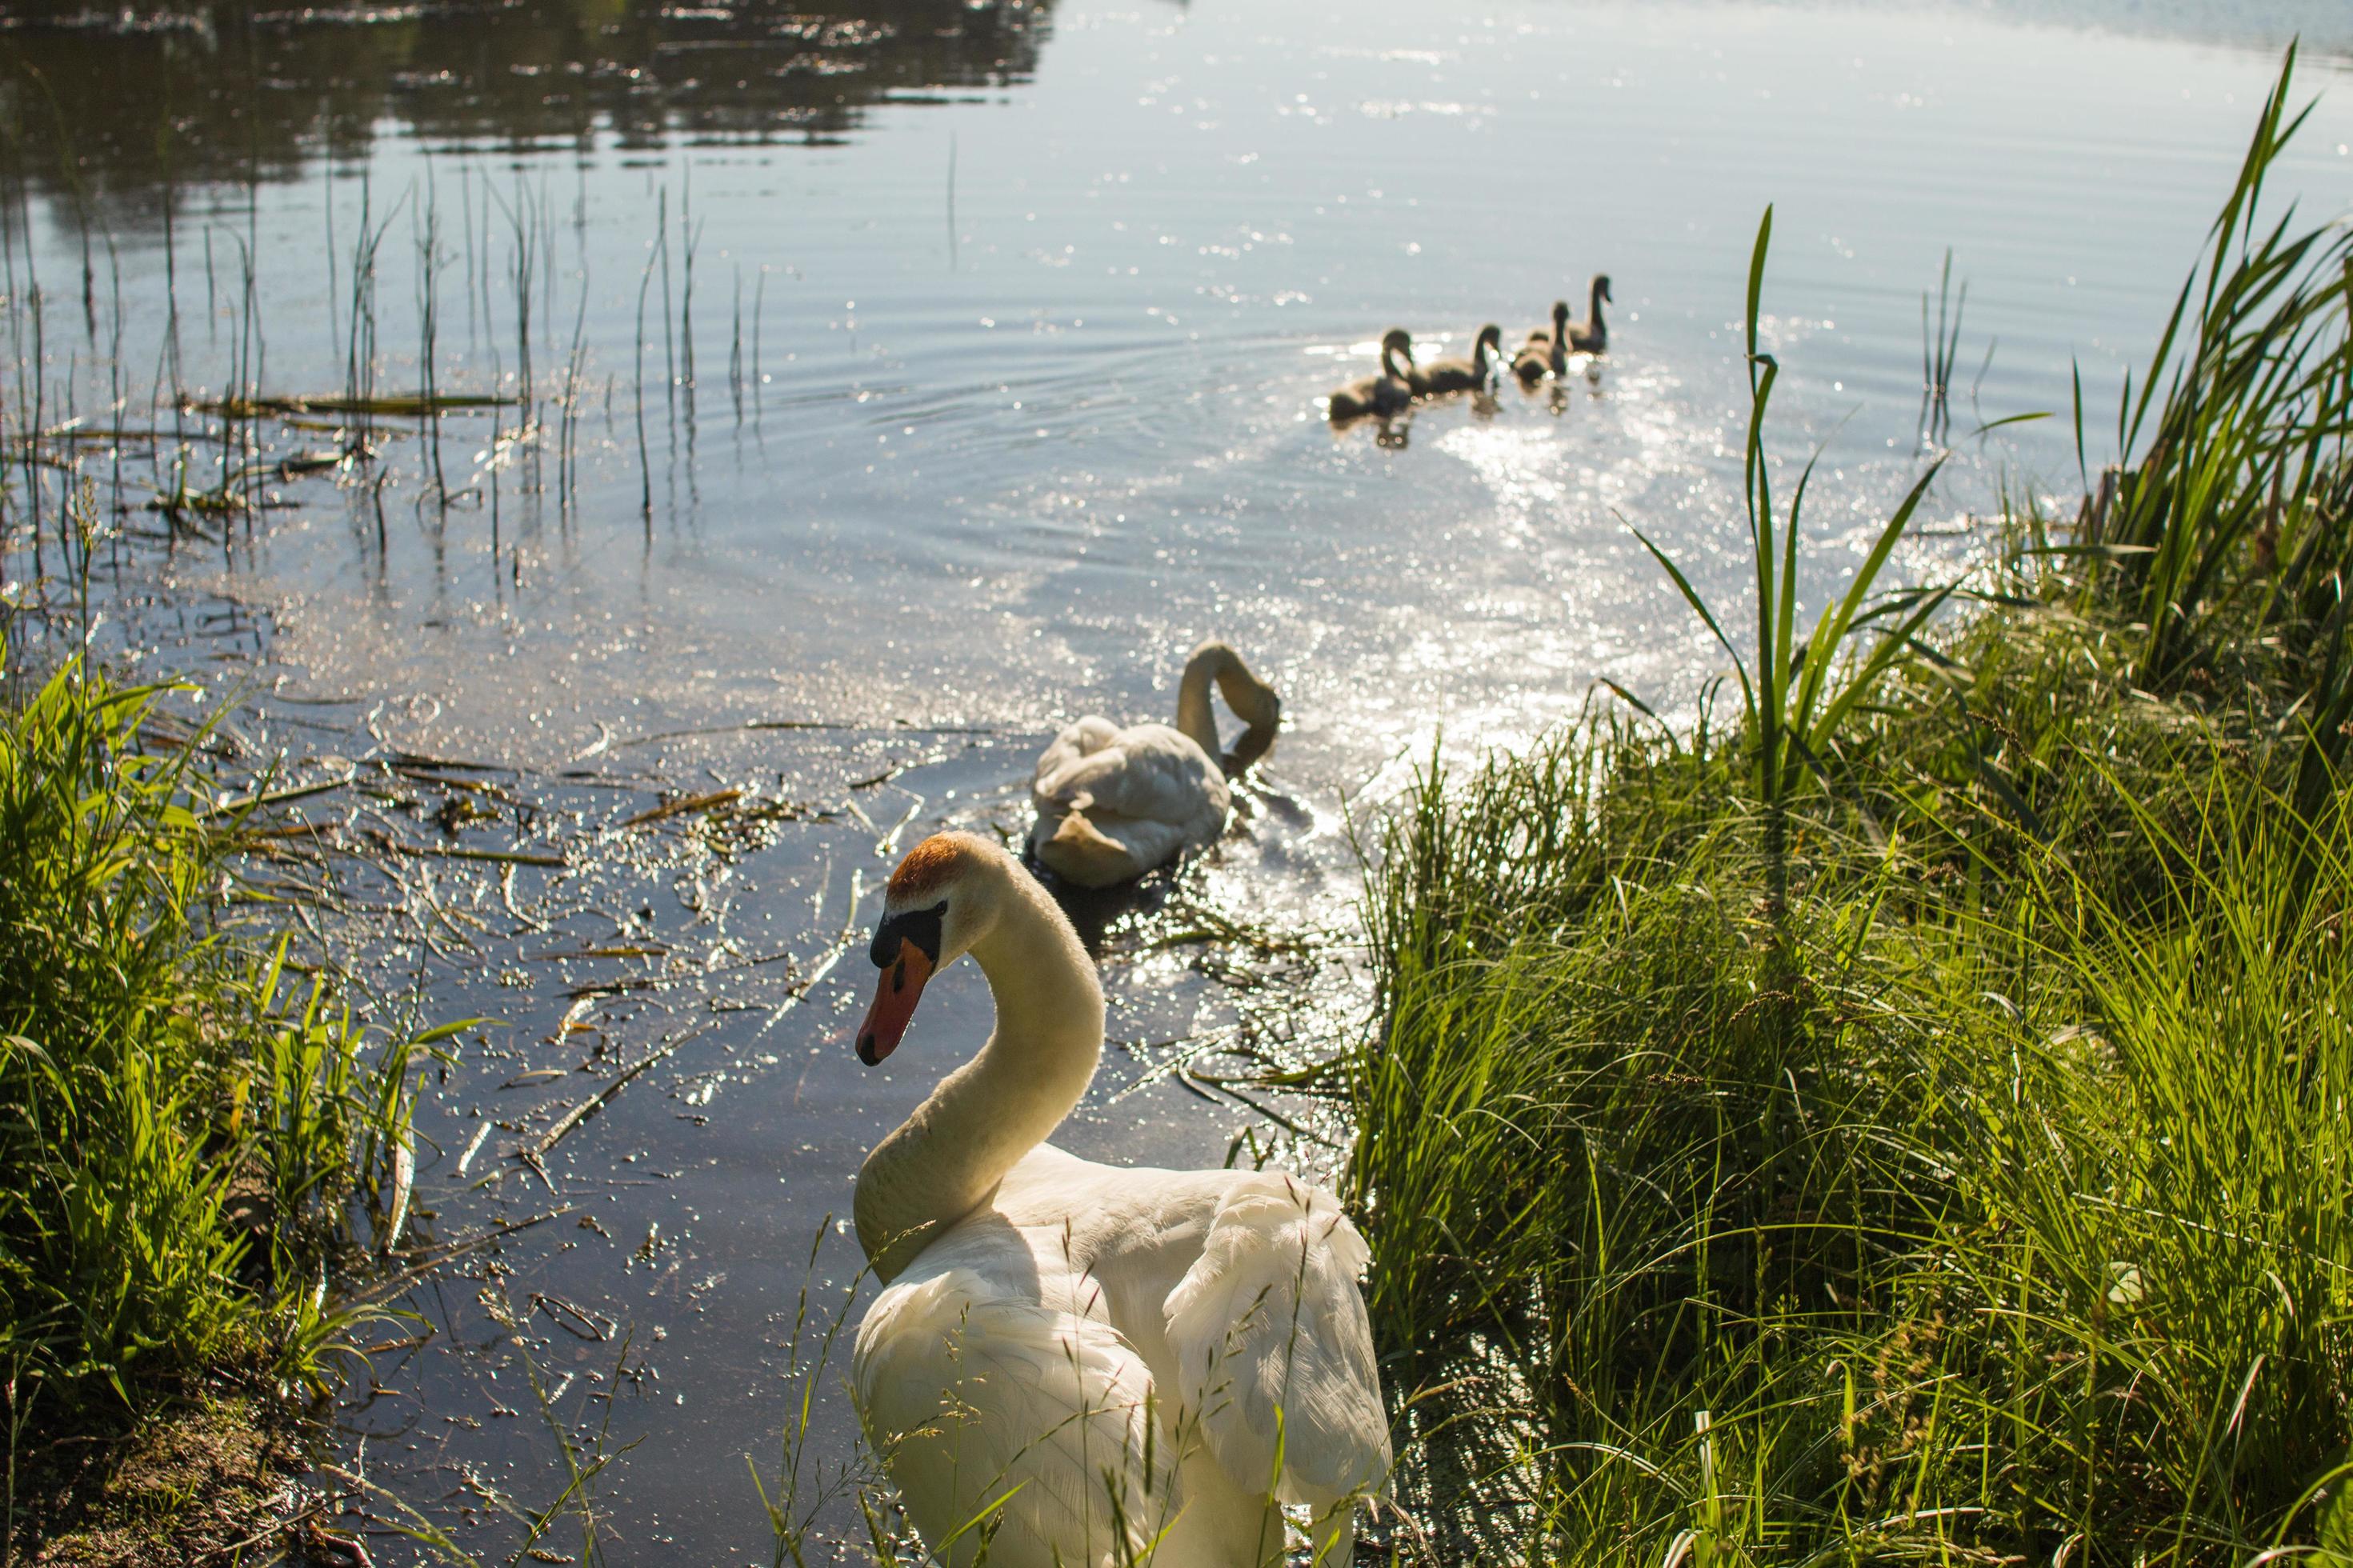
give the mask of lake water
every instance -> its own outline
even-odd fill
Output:
[[[1186,648],[1228,638],[1282,691],[1289,726],[1225,847],[1130,910],[1099,910],[1117,1047],[1068,1142],[1104,1159],[1330,1161],[1328,1118],[1200,1080],[1219,1063],[1313,1060],[1362,1020],[1350,930],[1349,803],[1379,799],[1440,734],[1454,755],[1525,742],[1613,681],[1673,716],[1713,667],[1704,636],[1629,531],[1640,525],[1739,614],[1743,282],[1760,211],[1777,204],[1761,335],[1784,365],[1774,450],[1794,463],[1820,445],[1806,597],[1832,589],[1923,467],[1922,291],[1963,282],[1947,461],[1903,570],[1946,571],[1985,543],[1997,495],[2079,493],[2068,377],[2081,365],[2096,465],[2121,375],[2144,358],[2234,170],[2288,37],[2320,102],[2282,173],[2316,216],[2353,196],[2353,25],[2338,4],[1903,5],[1293,3],[607,6],[527,3],[273,13],[226,6],[132,26],[37,4],[0,22],[10,368],[6,423],[203,431],[153,389],[498,394],[528,405],[446,414],[433,432],[412,418],[261,420],[268,460],[370,441],[374,460],[241,480],[282,505],[170,531],[139,504],[170,479],[171,441],[79,448],[124,531],[94,556],[105,646],[252,701],[237,733],[300,782],[361,764],[370,787],[303,803],[312,821],[427,849],[348,915],[382,1018],[485,1016],[421,1100],[423,1234],[446,1242],[554,1212],[413,1291],[343,1409],[342,1462],[481,1552],[513,1550],[500,1502],[542,1508],[563,1485],[530,1368],[567,1425],[636,1444],[595,1479],[612,1561],[768,1561],[772,1540],[744,1458],[775,1479],[800,1289],[839,1290],[858,1261],[846,1237],[809,1249],[866,1149],[987,1026],[978,975],[944,979],[906,1050],[871,1074],[849,1052],[863,962],[826,968],[897,851],[937,822],[1021,829],[1027,767],[1052,727],[1082,710],[1165,719]],[[1489,319],[1513,342],[1597,270],[1614,278],[1611,354],[1566,387],[1429,406],[1387,429],[1332,430],[1316,400],[1369,368],[1383,327],[1453,353]],[[71,587],[14,448],[6,576],[20,599]],[[552,1150],[543,1184],[507,1153],[664,1045],[676,1047]],[[811,1462],[848,1455],[846,1402],[823,1379]],[[1276,941],[1202,940],[1217,918],[1267,928]],[[448,849],[565,858],[564,868],[448,858]],[[221,447],[199,445],[189,489],[219,482]],[[2033,409],[2063,417],[1967,434]]]

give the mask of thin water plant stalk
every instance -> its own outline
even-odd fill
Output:
[[[1755,659],[1744,659],[1715,612],[1672,558],[1638,528],[1631,530],[1733,660],[1754,749],[1751,776],[1762,811],[1770,913],[1778,925],[1788,909],[1788,807],[1810,771],[1829,787],[1828,740],[1950,596],[1951,586],[1902,594],[1873,606],[1871,598],[1899,540],[1944,462],[1933,461],[1895,510],[1846,588],[1802,643],[1796,638],[1798,553],[1805,494],[1821,451],[1810,458],[1791,495],[1786,522],[1777,518],[1764,432],[1779,364],[1757,345],[1761,297],[1774,212],[1767,206],[1757,229],[1747,278],[1746,345],[1750,396],[1744,457],[1744,500],[1756,584]],[[1875,621],[1885,623],[1877,643],[1859,660],[1842,668],[1839,651],[1849,636]]]
[[[417,279],[420,373],[427,423],[426,437],[433,486],[438,503],[445,508],[449,503],[442,455],[441,407],[437,365],[438,331],[438,274],[441,263],[439,215],[431,183],[431,163],[427,164],[427,184],[424,201],[415,212],[417,272]]]
[[[517,401],[523,410],[522,424],[527,427],[533,423],[535,392],[531,349],[531,318],[533,285],[539,265],[539,237],[533,222],[533,210],[522,174],[516,174],[515,202],[511,205],[501,196],[498,204],[507,219],[511,237],[508,274],[515,312],[515,349],[517,359]]]
[[[678,383],[675,336],[676,322],[671,288],[670,243],[667,215],[667,184],[666,181],[658,194],[657,227],[657,248],[662,285],[662,321],[664,331],[664,366],[666,409],[674,444]],[[687,165],[691,202],[691,163]]]
[[[584,260],[580,272],[580,292],[575,307],[575,321],[566,360],[559,442],[558,481],[559,514],[567,516],[577,489],[575,444],[580,419],[579,404],[582,369],[585,353],[585,321],[588,294],[586,265]]]
[[[731,338],[729,362],[729,385],[736,425],[741,426],[743,416],[744,341],[740,261],[734,268]]]
[[[636,440],[641,484],[639,512],[649,540],[652,511],[649,461],[645,424],[645,316],[655,262],[650,251],[641,274],[638,300],[634,341],[634,412]]]
[[[691,218],[691,168],[681,221],[681,242],[683,267],[683,283],[681,304],[680,340],[682,357],[681,370],[681,382],[688,394],[690,412],[697,379],[694,353],[695,340],[692,319],[695,268],[703,226]]]
[[[793,1380],[793,1406],[780,1428],[777,1471],[773,1489],[748,1452],[744,1458],[756,1494],[774,1537],[773,1568],[807,1568],[811,1533],[827,1510],[846,1494],[862,1488],[864,1479],[858,1466],[845,1461],[830,1481],[825,1477],[823,1460],[812,1458],[811,1446],[819,1389],[840,1336],[850,1324],[852,1310],[871,1267],[863,1263],[842,1289],[839,1301],[813,1325],[808,1279],[834,1221],[829,1214],[814,1233],[790,1333],[786,1344],[787,1375]],[[814,1353],[805,1356],[805,1347],[814,1329]]]
[[[1947,441],[1951,428],[1950,392],[1968,287],[1964,279],[1957,301],[1952,295],[1952,251],[1948,246],[1944,256],[1937,289],[1934,330],[1930,325],[1930,297],[1925,289],[1921,298],[1923,370],[1923,406],[1920,436],[1924,442],[1940,445]],[[1987,361],[1989,365],[1992,352],[1989,347]]]

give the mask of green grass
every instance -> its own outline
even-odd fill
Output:
[[[406,1135],[406,1045],[374,1048],[326,984],[290,974],[283,946],[232,901],[231,846],[239,814],[211,809],[213,781],[198,773],[196,742],[155,743],[146,727],[160,689],[116,686],[76,661],[43,679],[14,670],[0,713],[0,1368],[11,1398],[9,1535],[20,1543],[70,1525],[106,1489],[99,1470],[72,1484],[29,1478],[61,1438],[105,1436],[239,1393],[299,1406],[325,1391],[347,1313],[327,1288],[330,1268],[349,1249],[354,1198],[374,1189]]]
[[[2261,184],[2284,136],[2285,70],[2207,258],[2188,350],[2171,329],[2124,416],[2122,479],[2074,535],[2022,515],[1966,615],[1930,628],[1914,618],[1933,596],[1873,597],[1877,555],[1803,644],[1793,629],[1798,504],[1779,521],[1763,476],[1772,362],[1753,356],[1748,515],[1757,569],[1753,640],[1684,590],[1736,662],[1740,707],[1679,736],[1609,710],[1526,754],[1430,766],[1369,847],[1366,914],[1377,976],[1376,1028],[1347,1066],[1359,1131],[1347,1181],[1374,1250],[1374,1322],[1415,1455],[1407,1493],[1440,1529],[1440,1559],[1497,1552],[1535,1562],[2243,1563],[2270,1548],[2353,1552],[2353,822],[2342,575],[2353,533],[2343,236],[2254,226]],[[1750,283],[1755,318],[1770,215]]]

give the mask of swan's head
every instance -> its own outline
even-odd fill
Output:
[[[1502,331],[1499,324],[1490,322],[1480,329],[1476,342],[1491,352],[1499,352]]]
[[[870,946],[870,956],[881,973],[875,996],[855,1038],[858,1056],[868,1066],[877,1065],[897,1047],[910,1024],[926,984],[934,973],[969,951],[994,919],[1009,858],[1000,847],[969,833],[941,833],[924,839],[903,858],[887,884],[883,911]]]
[[[1220,682],[1220,691],[1234,712],[1245,724],[1253,736],[1263,736],[1269,745],[1282,722],[1282,705],[1280,697],[1273,688],[1243,669],[1240,673],[1243,679]]]
[[[1237,713],[1250,729],[1271,733],[1280,729],[1282,721],[1282,703],[1278,693],[1270,686],[1261,683],[1235,705]]]
[[[1569,319],[1570,308],[1566,300],[1556,300],[1552,308],[1551,316],[1556,330]]]
[[[1590,287],[1592,296],[1604,302],[1614,303],[1614,298],[1611,292],[1611,280],[1608,274],[1597,274],[1592,278]]]
[[[1385,333],[1381,342],[1381,355],[1385,365],[1391,353],[1401,355],[1409,365],[1413,362],[1410,333],[1404,328],[1391,328]]]

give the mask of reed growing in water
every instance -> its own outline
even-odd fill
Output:
[[[1345,1066],[1359,1131],[1347,1176],[1375,1255],[1372,1310],[1419,1462],[1408,1492],[1441,1528],[1439,1558],[1493,1550],[1532,1563],[1863,1561],[2224,1563],[2279,1548],[2353,1553],[2353,798],[2344,770],[2353,702],[2343,590],[2353,559],[2347,235],[2256,217],[2264,176],[2289,134],[2289,58],[2198,273],[2119,418],[2119,457],[2069,531],[2021,508],[1959,618],[1911,625],[1919,597],[1894,601],[1852,654],[1840,642],[1869,612],[1792,641],[1787,540],[1751,495],[1761,610],[1736,716],[1705,704],[1689,733],[1612,709],[1524,755],[1430,767],[1371,845],[1366,911],[1378,983],[1375,1025]],[[1767,397],[1753,397],[1752,491]]]

